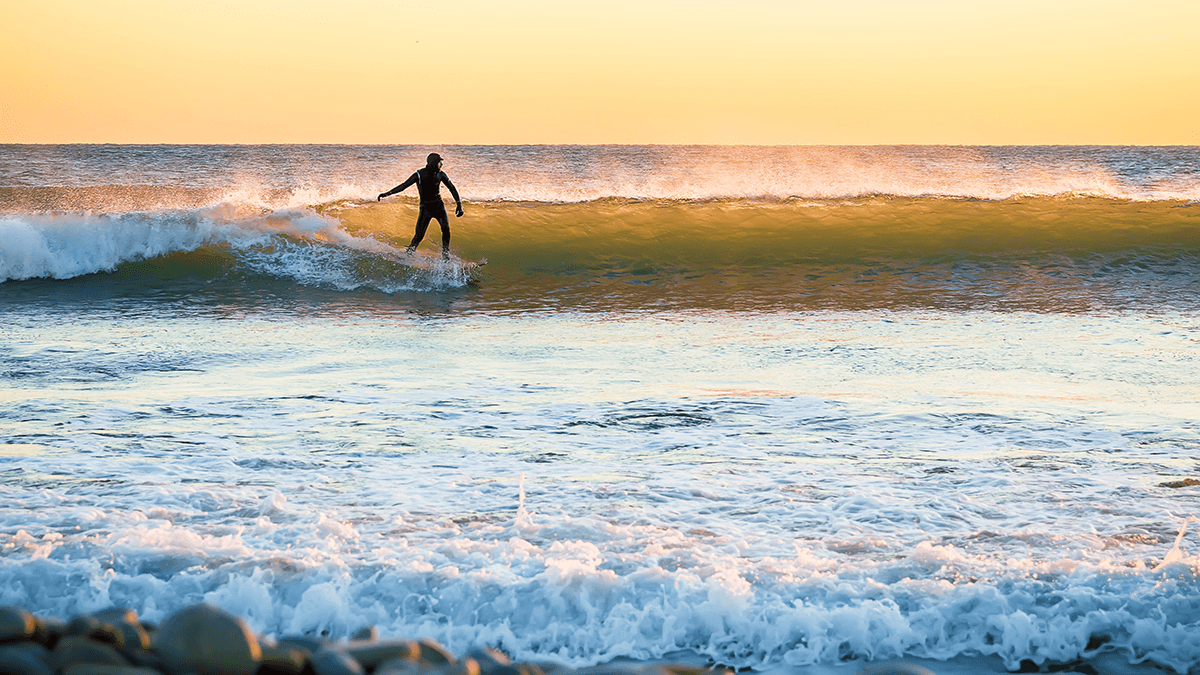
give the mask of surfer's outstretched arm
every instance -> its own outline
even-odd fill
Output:
[[[379,194],[376,201],[379,201],[383,198],[402,191],[408,187],[414,184],[418,181],[418,174],[414,172],[406,181],[386,192]],[[455,195],[457,199],[457,194],[455,194]]]
[[[456,203],[456,217],[461,217],[463,214],[462,203],[458,192],[453,184],[445,173],[441,172],[440,177],[441,181],[445,184],[454,198]]]

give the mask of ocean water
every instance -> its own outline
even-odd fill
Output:
[[[341,638],[371,623],[384,635],[434,637],[457,653],[485,643],[525,659],[580,666],[618,659],[678,658],[784,673],[851,673],[866,663],[911,658],[940,674],[1091,666],[1107,673],[1196,672],[1200,656],[1200,148],[1033,147],[334,146],[0,146],[0,601],[58,617],[125,604],[152,622],[201,600],[242,615],[262,634],[322,633]],[[451,220],[454,257],[440,261],[436,225],[416,255],[403,254],[417,213],[414,194],[374,200],[421,165],[427,152],[438,151],[465,201],[465,217]]]

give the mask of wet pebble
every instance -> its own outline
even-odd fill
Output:
[[[312,656],[310,664],[315,675],[362,675],[365,671],[362,664],[345,652],[337,649],[323,649]]]
[[[94,613],[91,616],[103,623],[109,623],[113,624],[124,623],[129,623],[134,624],[138,623],[138,616],[136,611],[131,608],[125,607],[114,607]]]
[[[66,635],[57,642],[51,658],[51,664],[56,671],[63,671],[72,666],[88,664],[93,665],[124,666],[132,665],[112,645],[92,640],[85,636],[75,635]]]
[[[139,622],[139,618],[135,610],[125,607],[115,607],[90,615],[100,622],[102,628],[106,625],[120,634],[121,647],[126,653],[137,652],[142,652],[150,649],[150,636],[145,627]]]
[[[418,660],[427,663],[435,665],[450,664],[455,663],[455,657],[440,644],[435,641],[428,639],[423,639],[418,642]]]
[[[422,667],[414,661],[393,659],[385,662],[373,671],[373,675],[421,675]]]
[[[0,642],[21,641],[32,639],[36,629],[37,623],[33,615],[25,610],[17,607],[6,606],[0,608]]]
[[[36,625],[32,640],[48,649],[53,649],[56,645],[59,639],[66,634],[66,622],[60,619],[35,617]]]
[[[64,635],[76,637],[83,637],[93,641],[109,645],[117,649],[122,649],[125,645],[125,636],[119,629],[110,623],[101,620],[94,615],[80,615],[72,619],[66,626]]]
[[[489,647],[469,651],[467,657],[474,661],[479,669],[480,675],[542,675],[540,670],[527,670],[523,672],[521,668],[512,664],[509,658],[504,653]]]
[[[356,641],[337,646],[338,650],[346,653],[368,670],[373,670],[387,661],[396,660],[416,662],[420,657],[422,652],[419,643],[407,640],[388,640],[384,641]]]
[[[262,655],[258,639],[243,620],[208,604],[196,604],[183,609],[170,616],[157,630],[153,638],[153,647],[161,657],[168,673],[172,675],[255,675]]]
[[[311,657],[311,650],[276,646],[263,648],[258,675],[302,675]]]
[[[0,646],[0,673],[7,675],[52,675],[53,671],[50,664],[51,654],[46,648],[39,644],[28,642]]]
[[[68,623],[57,619],[44,620],[16,607],[0,607],[0,675],[366,675],[613,675],[731,675],[723,672],[679,666],[636,664],[610,664],[574,671],[529,663],[513,664],[503,652],[488,648],[475,649],[459,660],[440,644],[432,640],[380,639],[375,625],[357,630],[350,641],[338,642],[318,636],[287,636],[277,639],[256,636],[242,619],[205,603],[184,608],[167,618],[160,627],[141,622],[133,609],[121,607],[75,616]]]
[[[319,651],[324,648],[329,644],[327,640],[306,636],[286,636],[278,639],[275,646],[279,648],[284,648],[302,650],[306,652],[310,655]]]

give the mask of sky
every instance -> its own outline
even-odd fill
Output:
[[[622,143],[709,144],[1200,144],[1200,3],[1196,0],[1001,0],[689,0],[591,1],[477,0],[406,2],[375,0],[0,0],[0,143],[188,143],[577,144]]]

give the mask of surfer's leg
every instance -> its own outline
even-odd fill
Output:
[[[451,234],[449,226],[449,218],[444,208],[436,216],[441,227],[442,241],[442,254],[444,259],[449,259],[449,251]]]
[[[418,218],[416,224],[415,234],[407,248],[407,252],[413,252],[423,239],[426,233],[429,223],[433,216],[428,209],[422,207],[419,212]]]

